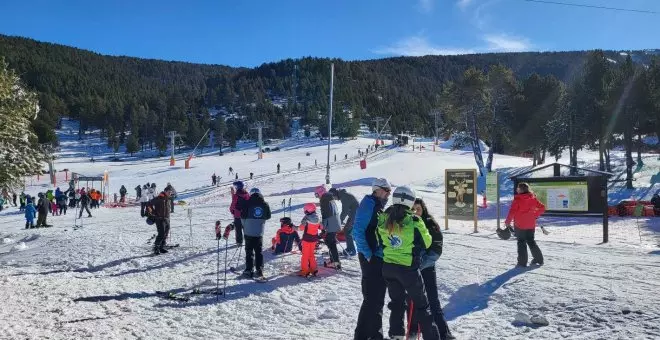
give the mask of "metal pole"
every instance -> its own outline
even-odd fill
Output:
[[[496,171],[497,177],[497,196],[497,201],[496,205],[497,213],[497,228],[499,231],[500,227],[500,221],[501,217],[500,213],[500,187],[499,176],[499,172]]]
[[[330,101],[329,105],[328,124],[328,144],[327,155],[326,178],[326,184],[329,185],[330,183],[330,153],[332,133],[332,124],[333,102],[333,94],[334,72],[334,62],[331,65],[331,74]]]
[[[258,142],[259,146],[258,159],[263,159],[263,155],[262,151],[263,149],[262,132],[263,128],[261,124],[260,123],[257,127],[258,131]]]

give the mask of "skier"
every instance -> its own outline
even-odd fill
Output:
[[[354,340],[383,339],[382,328],[382,318],[386,289],[382,273],[383,261],[383,251],[378,245],[376,234],[378,215],[387,203],[391,190],[389,182],[383,178],[373,180],[372,187],[372,194],[364,197],[361,202],[356,213],[353,229],[353,237],[356,243],[362,276],[361,284],[363,300],[358,317]]]
[[[509,228],[511,227],[511,222],[514,221],[517,240],[517,248],[518,256],[517,267],[526,267],[528,258],[527,246],[529,247],[533,258],[530,265],[543,265],[544,261],[543,255],[534,238],[537,218],[545,212],[545,206],[537,199],[535,195],[530,189],[528,183],[519,183],[516,189],[516,194],[504,224]],[[540,227],[545,235],[548,232],[542,227]]]
[[[232,175],[234,172],[232,167],[230,165],[229,170],[229,175]]]
[[[19,198],[20,206],[19,211],[22,212],[25,210],[26,204],[26,194],[23,192],[21,192],[21,194]]]
[[[154,197],[150,197],[150,189],[148,185],[144,185],[142,190],[144,194],[142,195],[140,199],[141,207],[141,217],[145,217],[146,215],[146,209],[148,202]]]
[[[37,211],[32,202],[31,196],[27,196],[26,204],[24,210],[25,212],[25,216],[26,220],[25,229],[31,228],[35,228],[34,220],[36,215]]]
[[[54,195],[53,190],[47,190],[45,196],[46,200],[47,198],[48,203],[47,207],[50,214],[52,211],[52,205],[51,207],[50,203],[53,202]]]
[[[176,191],[170,183],[168,182],[166,187],[165,190],[165,191],[169,192],[170,205],[170,209],[171,213],[174,213],[174,200],[175,200],[177,196],[177,192]]]
[[[337,160],[337,156],[335,153],[334,158],[334,162],[338,161]]]
[[[211,175],[212,182],[212,186],[216,186],[217,182],[216,181],[217,177],[215,173],[213,173],[212,177]]]
[[[71,190],[70,192],[69,190],[69,208],[75,208],[77,205],[76,192],[75,190]]]
[[[155,255],[163,254],[168,252],[165,248],[166,242],[166,238],[169,233],[170,227],[170,202],[169,191],[165,190],[150,201],[147,208],[147,214],[153,218],[157,228],[157,236],[154,243],[153,251]]]
[[[382,271],[387,287],[391,301],[388,305],[391,311],[389,334],[390,338],[402,337],[406,335],[404,324],[404,318],[406,307],[406,296],[412,301],[412,318],[418,322],[425,340],[439,340],[440,336],[437,326],[431,314],[428,300],[425,292],[423,280],[419,271],[421,260],[420,254],[431,246],[432,239],[423,221],[411,212],[415,201],[415,192],[406,186],[396,187],[393,193],[393,205],[382,214],[378,216],[377,238],[380,246],[383,250],[383,267]]]
[[[122,185],[119,192],[120,194],[120,203],[125,203],[125,198],[127,194],[127,190],[125,186],[123,185]]]
[[[56,194],[51,201],[49,203],[51,207],[52,216],[57,216],[58,214],[58,206],[56,202],[56,196],[57,198]]]
[[[258,188],[251,188],[249,200],[243,200],[238,202],[236,207],[241,213],[241,219],[244,227],[245,239],[246,267],[242,275],[250,278],[254,277],[259,280],[265,280],[263,273],[263,256],[262,252],[264,227],[267,220],[271,219],[271,211],[269,206],[260,192]],[[253,274],[253,267],[255,271]]]
[[[315,189],[315,196],[320,199],[321,213],[321,223],[325,232],[325,236],[324,240],[327,247],[328,247],[330,259],[326,262],[324,262],[324,266],[332,267],[338,270],[342,269],[338,254],[336,234],[341,228],[341,224],[337,207],[333,195],[327,192],[325,186],[321,185]]]
[[[66,215],[67,209],[67,197],[66,193],[62,192],[60,192],[56,197],[56,204],[57,204],[60,215],[62,214]]]
[[[13,206],[15,207],[19,206],[17,204],[17,196],[16,192],[12,192],[12,198]]]
[[[448,327],[438,296],[437,277],[436,275],[435,264],[442,254],[443,240],[443,236],[440,226],[429,213],[425,203],[421,198],[417,198],[414,203],[413,210],[418,217],[423,221],[432,238],[432,242],[430,247],[426,252],[422,254],[420,269],[421,274],[424,284],[433,318],[438,328],[441,340],[450,340],[455,338],[451,333]],[[415,339],[419,327],[417,322],[412,322],[412,325],[409,336],[410,339]]]
[[[319,165],[318,164],[316,158],[315,161],[315,166]]]
[[[253,178],[253,174],[251,171],[249,175],[250,176],[250,180],[254,179]]]
[[[235,175],[235,180],[238,180],[239,177],[237,172]]]
[[[292,251],[294,242],[295,242],[300,251],[302,248],[300,238],[292,223],[291,218],[285,217],[280,219],[281,227],[276,231],[276,236],[272,238],[272,244],[271,249],[275,255],[276,254],[288,253]]]
[[[82,218],[83,211],[87,212],[89,218],[93,217],[89,209],[91,198],[84,190],[81,190],[80,195],[80,212],[78,218]]]
[[[313,203],[306,203],[303,208],[305,216],[303,218],[301,222],[300,228],[303,232],[301,250],[302,254],[301,263],[301,269],[298,275],[303,276],[307,276],[311,275],[316,276],[318,272],[317,268],[317,264],[315,256],[315,250],[319,238],[318,234],[321,227],[320,221],[316,213],[316,205]]]
[[[43,193],[39,193],[38,195],[39,199],[37,205],[37,215],[38,215],[36,228],[42,227],[47,227],[47,217],[49,212],[48,210],[49,205],[48,201],[46,197]]]
[[[302,169],[301,168],[301,164],[302,163],[298,162],[298,170]]]
[[[233,183],[231,190],[232,200],[230,207],[230,212],[234,217],[234,224],[236,243],[241,247],[243,243],[243,225],[241,220],[242,212],[239,208],[239,204],[250,199],[249,193],[245,190],[243,182],[238,181]],[[241,206],[244,204],[240,204]]]
[[[134,190],[136,191],[136,201],[139,202],[141,201],[142,193],[142,187],[139,185],[137,185]]]
[[[278,162],[277,167],[277,172],[279,175],[280,171],[280,165]]]
[[[329,190],[335,200],[341,200],[342,210],[340,216],[340,222],[344,225],[343,230],[346,240],[346,248],[343,252],[343,256],[356,256],[356,251],[354,241],[352,235],[353,226],[356,212],[358,208],[359,204],[355,196],[349,193],[344,189],[339,189],[333,188]]]

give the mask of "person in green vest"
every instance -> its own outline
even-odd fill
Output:
[[[406,296],[412,301],[411,305],[412,317],[420,327],[424,340],[436,340],[440,339],[439,331],[432,315],[420,272],[421,256],[432,244],[432,238],[422,219],[413,214],[412,210],[416,197],[415,193],[410,187],[402,186],[396,188],[392,194],[393,205],[378,216],[377,238],[380,246],[383,250],[383,267],[382,272],[391,301],[387,306],[391,309],[389,336],[393,339],[403,339],[410,330],[406,331],[404,325],[404,318],[406,307]]]

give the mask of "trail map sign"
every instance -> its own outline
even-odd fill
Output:
[[[587,180],[583,181],[548,182],[538,182],[530,183],[532,191],[536,194],[537,198],[545,205],[548,211],[553,211],[564,212],[568,211],[577,212],[585,212],[589,211],[588,198],[589,194]]]
[[[499,174],[496,170],[495,172],[488,172],[486,175],[486,194],[487,200],[492,202],[496,202],[497,227],[499,230],[500,224],[500,206],[499,183]]]
[[[477,212],[476,177],[476,169],[445,169],[445,195],[446,199],[445,206],[445,230],[448,229],[448,219],[465,220],[474,220],[474,231],[477,232]]]

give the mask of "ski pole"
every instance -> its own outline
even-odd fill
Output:
[[[219,278],[220,258],[220,238],[217,238],[217,261],[216,280],[216,302],[218,302],[219,298],[219,282],[220,278]],[[226,270],[225,272],[225,279],[226,277]],[[226,257],[226,253],[225,251],[225,255]]]
[[[227,257],[228,243],[228,239],[225,239],[226,244],[225,247],[225,262],[224,279],[223,294],[225,297],[226,299],[226,295],[227,273]],[[217,298],[216,301],[218,300]]]

